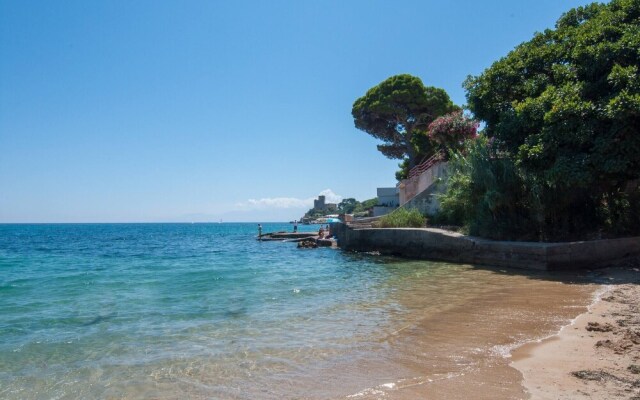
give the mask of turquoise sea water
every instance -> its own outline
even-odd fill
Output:
[[[589,291],[544,278],[466,266],[348,253],[333,249],[297,249],[295,243],[256,241],[257,224],[47,224],[39,225],[0,225],[0,399],[374,399],[451,398],[459,395],[461,387],[484,387],[488,393],[507,393],[501,398],[513,398],[519,387],[516,373],[509,384],[516,392],[504,392],[506,376],[511,376],[502,349],[552,331],[582,306]],[[290,224],[263,224],[264,232],[293,229]],[[300,226],[314,231],[318,226]]]
[[[271,396],[290,392],[276,387],[305,374],[311,368],[358,352],[380,328],[398,306],[385,297],[385,283],[393,273],[375,258],[352,255],[330,249],[302,250],[292,243],[256,242],[257,224],[47,224],[39,225],[0,225],[0,398],[178,398],[180,393],[209,398]],[[289,224],[264,224],[264,232],[292,229]],[[318,228],[301,226],[301,230]]]

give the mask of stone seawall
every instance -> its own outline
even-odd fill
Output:
[[[544,270],[571,269],[602,267],[624,259],[640,256],[640,237],[575,242],[557,243],[494,241],[476,238],[434,228],[352,229],[344,224],[335,224],[332,228],[332,233],[338,238],[338,244],[343,250],[364,252],[375,251],[385,254],[413,258],[504,267]]]

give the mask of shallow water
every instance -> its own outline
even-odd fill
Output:
[[[293,243],[255,241],[256,224],[71,224],[67,225],[0,225],[0,398],[13,399],[137,398],[162,399],[184,398],[249,399],[311,398],[446,398],[464,394],[467,387],[479,399],[484,388],[496,398],[520,398],[519,375],[507,365],[509,350],[514,344],[549,334],[583,310],[593,289],[591,285],[565,283],[557,277],[530,275],[466,266],[345,253],[333,249],[298,250]],[[289,224],[264,224],[264,232],[291,229]]]

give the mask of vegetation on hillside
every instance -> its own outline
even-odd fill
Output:
[[[302,219],[315,219],[338,213],[339,214],[352,214],[358,216],[368,216],[369,210],[378,204],[378,198],[376,197],[361,202],[353,198],[347,198],[342,200],[337,206],[337,208],[332,209],[328,208],[323,210],[312,208],[306,212]]]
[[[373,207],[377,205],[378,201],[378,197],[370,199],[361,202],[353,198],[343,199],[338,205],[338,212],[346,214],[354,214],[366,212]]]
[[[470,111],[486,124],[484,131],[485,139],[468,143],[467,154],[455,153],[452,173],[447,192],[442,198],[442,216],[468,225],[471,233],[487,237],[518,239],[565,240],[640,233],[640,107],[640,3],[636,0],[614,0],[607,4],[593,4],[568,11],[558,21],[555,29],[536,34],[533,39],[520,45],[477,77],[469,77],[465,84]]]
[[[640,0],[613,0],[607,4],[595,3],[570,10],[561,16],[554,28],[535,35],[530,41],[523,43],[478,76],[466,79],[468,108],[484,126],[483,133],[477,134],[478,122],[466,116],[453,104],[442,89],[424,87],[420,79],[407,75],[394,76],[371,89],[354,103],[352,114],[358,128],[385,142],[377,148],[387,157],[404,159],[396,178],[402,179],[417,162],[443,148],[449,150],[450,170],[446,191],[440,198],[441,212],[436,217],[439,222],[464,225],[471,234],[496,239],[531,240],[567,240],[640,234]],[[394,212],[388,219],[401,218]]]
[[[532,240],[540,239],[538,224],[531,212],[538,209],[541,205],[535,190],[531,192],[527,183],[511,158],[502,153],[483,135],[476,139],[467,141],[464,152],[452,152],[449,161],[449,173],[446,192],[439,196],[440,204],[440,211],[437,217],[438,223],[448,223],[464,226],[463,231],[472,235],[493,239]]]

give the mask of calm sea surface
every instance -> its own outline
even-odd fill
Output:
[[[474,372],[493,354],[501,360],[500,349],[533,334],[526,328],[501,334],[480,327],[464,345],[454,340],[450,328],[462,332],[476,318],[492,318],[498,299],[510,298],[510,290],[529,294],[538,301],[524,303],[513,313],[521,313],[553,300],[555,309],[583,306],[588,290],[579,290],[561,304],[548,295],[535,297],[540,284],[567,293],[563,283],[441,263],[420,262],[346,253],[332,249],[297,249],[294,243],[255,241],[256,224],[46,224],[42,225],[0,225],[0,399],[148,398],[155,399],[345,398],[350,395],[360,398],[392,397],[402,384],[424,388],[427,382]],[[534,334],[547,333],[576,310],[559,317],[551,308],[547,314],[531,313],[548,325]],[[264,231],[291,230],[290,224],[264,224]],[[470,313],[484,301],[488,305]]]

